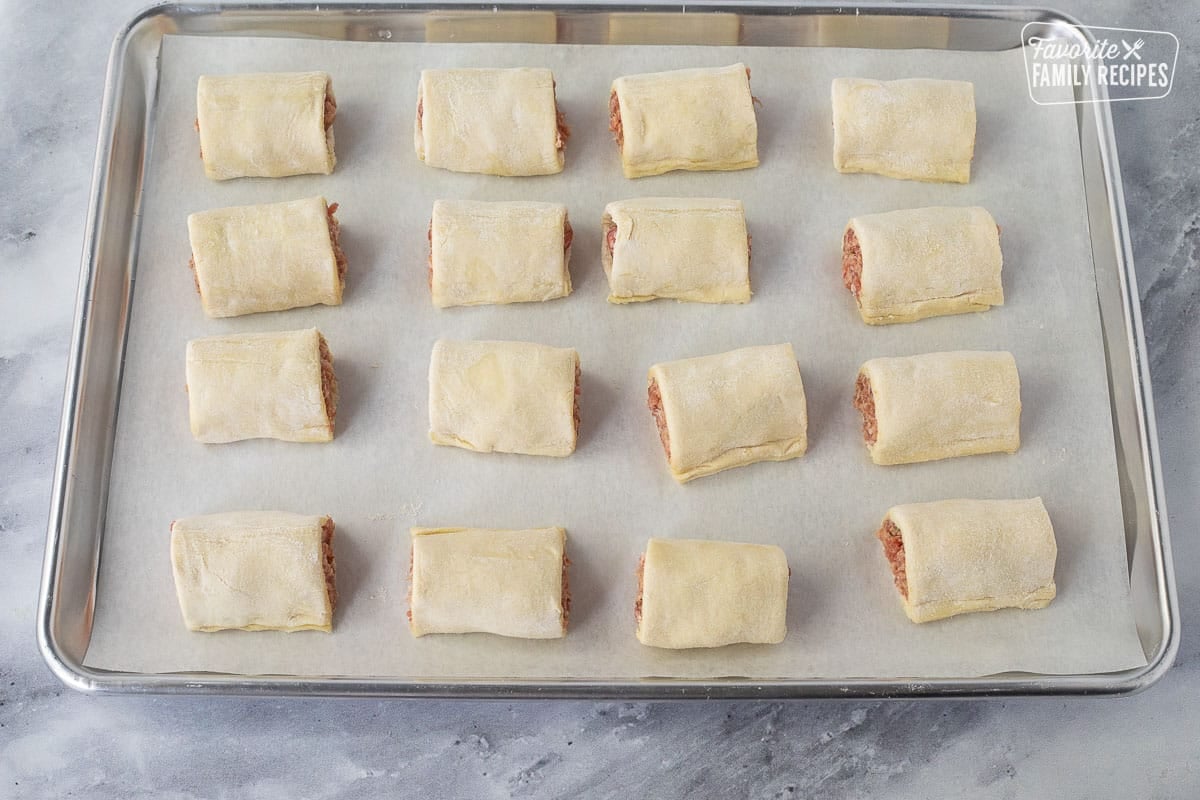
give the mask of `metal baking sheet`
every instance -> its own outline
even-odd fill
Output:
[[[1133,589],[1147,666],[1116,673],[1063,675],[1015,674],[962,679],[915,678],[727,679],[685,678],[676,680],[556,678],[478,680],[469,678],[343,678],[157,674],[101,671],[78,663],[91,632],[90,615],[64,616],[66,587],[77,593],[81,584],[66,582],[68,571],[85,579],[90,612],[111,450],[102,454],[98,469],[71,480],[60,482],[47,562],[42,645],[61,676],[80,688],[175,691],[188,688],[221,691],[298,691],[412,694],[691,696],[814,696],[832,694],[906,694],[1129,691],[1149,683],[1169,662],[1176,631],[1165,533],[1155,512],[1159,500],[1148,418],[1139,355],[1140,329],[1133,304],[1118,186],[1110,181],[1115,167],[1106,143],[1111,141],[1103,105],[1080,112],[1084,159],[1082,164],[1107,359]],[[390,10],[346,15],[341,36],[333,35],[341,23],[326,12],[302,14],[257,9],[246,14],[242,31],[211,30],[215,33],[314,35],[372,41],[425,38],[434,17]],[[1021,22],[1037,16],[966,10],[966,19],[952,19],[944,11],[917,10],[895,23],[895,45],[904,46],[906,36],[924,48],[941,39],[955,49],[1003,49],[1016,41]],[[124,342],[127,304],[133,251],[126,249],[124,261],[85,256],[82,292],[98,289],[107,276],[114,329],[89,328],[97,316],[80,316],[80,348],[73,366],[72,386],[105,355],[95,338],[108,336],[108,344]],[[779,26],[763,24],[794,19],[795,45],[859,44],[847,19],[825,14],[775,17],[780,8],[740,9],[742,45],[781,44]],[[621,29],[600,11],[556,10],[560,41],[602,41]],[[108,120],[113,125],[140,123],[145,138],[158,75],[142,63],[143,93],[124,80],[123,99],[141,113]],[[104,214],[115,177],[98,176],[93,243],[123,230],[129,236],[136,215],[113,219]],[[69,395],[64,428],[63,473],[82,432],[73,427],[95,417],[79,418],[78,398]],[[95,524],[90,540],[60,512],[80,497],[97,501],[75,511]],[[469,22],[468,35],[481,39],[479,17],[440,14],[436,35],[454,40],[444,20]],[[180,32],[193,33],[214,23],[211,13],[172,17]],[[133,41],[143,41],[136,36],[146,22],[136,22],[114,49],[114,66]],[[878,47],[890,15],[871,15],[871,44]],[[111,448],[113,406],[109,408],[108,425],[96,449]],[[520,25],[498,26],[504,39],[520,38]],[[713,30],[729,35],[728,15],[714,18]],[[95,376],[102,388],[118,389],[113,374]],[[529,38],[545,36],[545,17],[535,17],[537,28]],[[1008,24],[1007,44],[995,23]],[[754,39],[755,30],[763,31],[764,41]],[[89,415],[104,413],[89,405]]]

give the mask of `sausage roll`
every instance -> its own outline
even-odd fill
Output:
[[[219,209],[190,214],[187,221],[192,252],[191,267],[204,310],[210,317],[226,317],[322,304],[341,305],[346,259],[339,245],[340,228],[335,215],[337,204],[328,205],[323,196],[296,201]]]
[[[960,614],[1006,608],[1037,609],[1046,607],[1056,596],[1054,577],[1057,548],[1052,525],[1041,498],[1014,500],[950,500],[894,506],[888,511],[877,534],[882,543],[908,618],[917,624]]]
[[[556,104],[554,77],[549,69],[517,68],[513,69],[435,69],[422,71],[418,91],[414,138],[417,157],[427,165],[453,171],[506,176],[529,176],[559,173],[563,170],[565,142],[570,133]]]
[[[643,645],[673,649],[716,647],[737,643],[778,644],[786,637],[786,609],[790,572],[784,552],[778,546],[697,540],[672,540],[651,538],[638,566],[638,593],[634,608],[637,638]]]
[[[604,211],[602,260],[610,285],[609,303],[628,303],[662,298],[709,303],[747,303],[751,296],[749,273],[750,238],[747,234],[743,204],[736,200],[693,198],[644,198],[609,203]]]
[[[412,528],[411,539],[409,613],[410,630],[415,637],[443,633],[488,633],[502,636],[535,639],[561,638],[566,634],[570,602],[567,577],[568,560],[565,554],[565,529],[557,527],[522,530],[502,530],[471,528]]]
[[[963,81],[920,79],[885,81],[857,78],[838,78],[832,82],[832,98],[835,166],[841,173],[872,173],[894,178],[936,182],[969,183],[975,140],[976,120],[973,83]]]
[[[863,435],[873,462],[882,465],[904,464],[994,452],[1014,453],[1019,448],[1021,406],[1019,377],[1015,361],[1011,353],[958,351],[926,354],[908,357],[870,359],[861,366],[855,386],[854,405],[863,415]]]
[[[177,596],[186,626],[193,631],[242,630],[331,630],[336,597],[334,556],[332,546],[334,523],[329,516],[311,516],[275,511],[244,511],[176,519],[171,525],[171,557]]]
[[[322,334],[316,328],[289,332],[238,334],[189,340],[186,357],[187,388],[191,431],[197,442],[222,443],[255,438],[270,438],[298,442],[325,442],[333,439],[338,391],[332,357]]]
[[[564,205],[536,202],[490,202],[438,200],[434,205],[429,232],[430,249],[429,280],[433,303],[438,307],[544,301],[567,296],[572,290],[568,265],[573,234]]]
[[[610,93],[610,128],[620,150],[625,177],[633,178],[656,175],[675,170],[706,171],[740,170],[758,166],[756,117],[749,82],[749,69],[739,63],[727,67],[678,70],[620,77],[613,82]]]
[[[478,452],[500,452],[563,457],[572,454],[576,445],[579,420],[578,398],[580,377],[579,358],[575,350],[524,342],[439,340],[433,347],[429,376],[430,439],[436,444],[459,447]]]
[[[199,133],[202,159],[207,177],[218,180],[246,177],[281,177],[304,174],[331,174],[335,165],[333,123],[337,109],[330,76],[323,72],[300,72],[211,76],[201,76],[198,81],[196,126]]]
[[[870,325],[909,322],[936,316],[988,310],[991,306],[1004,304],[1001,276],[1003,262],[997,225],[987,210],[977,207],[929,207],[861,216],[851,219],[844,230],[842,272],[844,284],[855,297],[862,319]]]
[[[681,483],[728,469],[762,461],[781,461],[801,457],[807,449],[807,411],[803,383],[791,344],[751,347],[719,354],[659,364],[649,370],[648,405],[656,421],[672,475]]]

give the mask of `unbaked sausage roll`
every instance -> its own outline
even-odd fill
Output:
[[[979,207],[931,207],[860,216],[850,219],[842,236],[842,280],[855,298],[863,320],[869,324],[903,323],[938,316],[985,310],[1005,302],[1001,277],[1003,262],[997,225],[988,211]]]
[[[863,364],[856,379],[854,405],[863,415],[863,435],[873,462],[882,465],[904,464],[994,452],[1013,453],[1020,447],[1020,385],[1016,362],[1009,352],[956,351],[925,354],[909,357],[871,359]]]
[[[176,590],[184,622],[190,630],[207,632],[227,629],[296,631],[301,630],[331,631],[336,597],[333,545],[334,523],[329,516],[311,516],[275,511],[248,511],[213,514],[172,521],[170,550]]]
[[[570,133],[556,104],[554,79],[550,70],[529,68],[501,69],[464,69],[423,69],[420,79],[414,131],[416,156],[427,165],[453,171],[506,176],[529,176],[559,173],[563,170],[565,142]]]
[[[1054,577],[1057,548],[1052,525],[1041,498],[1014,500],[951,500],[895,506],[888,511],[877,534],[883,545],[909,620],[919,624],[960,614],[1006,608],[1035,609],[1045,608],[1056,596]]]
[[[609,303],[627,303],[663,298],[706,303],[747,303],[751,296],[749,271],[750,238],[747,232],[743,204],[736,200],[697,198],[643,198],[609,203],[604,210],[602,260],[610,285]]]
[[[573,349],[523,342],[495,341],[456,341],[438,340],[432,350],[429,378],[430,439],[436,444],[458,447],[479,452],[500,452],[565,457],[575,450],[579,420],[578,404],[580,373],[578,353]]]
[[[969,183],[975,140],[976,120],[973,83],[963,81],[920,79],[885,81],[857,78],[836,78],[832,84],[832,97],[835,167],[842,173],[873,173],[895,178],[936,182]]]
[[[651,538],[638,566],[638,593],[634,608],[637,638],[643,645],[673,649],[716,647],[737,643],[777,644],[786,637],[786,609],[790,572],[784,552],[774,545],[695,540],[675,540]]]
[[[610,94],[610,128],[620,150],[625,177],[633,178],[656,175],[675,170],[706,171],[740,170],[758,166],[757,143],[757,123],[749,80],[749,69],[739,63],[726,67],[679,70],[619,77],[612,84]]]
[[[750,347],[714,355],[662,363],[649,369],[648,405],[656,421],[672,475],[681,483],[728,469],[763,461],[781,461],[801,457],[807,449],[807,411],[803,383],[791,344]]]
[[[323,196],[280,203],[225,208],[190,214],[187,221],[192,252],[191,267],[204,311],[211,317],[226,317],[317,305],[341,305],[346,261],[339,243],[340,228],[335,215],[338,204],[328,205]]]
[[[411,634],[417,637],[429,634],[482,633],[530,639],[562,638],[566,634],[570,603],[567,575],[569,562],[565,554],[565,529],[557,527],[521,530],[504,530],[469,528],[412,528],[411,533],[409,616]]]
[[[189,340],[186,357],[187,388],[191,431],[197,442],[222,443],[255,438],[270,438],[298,442],[325,442],[333,439],[338,391],[332,356],[322,334],[316,328],[289,332],[238,334]]]
[[[429,232],[430,249],[429,282],[433,303],[438,307],[544,301],[568,296],[572,289],[568,265],[573,234],[565,205],[534,202],[493,202],[438,200],[434,205]]]
[[[337,109],[330,76],[323,72],[300,72],[201,76],[198,81],[196,126],[199,133],[202,159],[207,177],[218,180],[246,177],[281,177],[304,174],[331,174],[335,165],[333,123]]]

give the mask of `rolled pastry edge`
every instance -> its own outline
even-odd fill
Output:
[[[432,635],[450,635],[466,633],[485,633],[513,638],[549,639],[565,637],[568,631],[571,606],[572,601],[569,582],[569,570],[571,563],[565,548],[566,531],[560,527],[545,529],[531,529],[537,531],[553,530],[558,532],[563,543],[560,578],[561,584],[559,599],[560,632],[556,635],[536,636],[525,636],[496,629],[492,630],[467,626],[455,626],[451,629],[440,630],[437,625],[429,627],[420,620],[414,620],[413,596],[415,587],[414,576],[417,537],[425,535],[450,534],[474,531],[486,531],[498,533],[513,533],[508,530],[479,529],[462,527],[442,527],[438,528],[413,528],[410,532],[411,539],[409,551],[408,578],[408,590],[406,596],[406,617],[411,635],[416,638]]]
[[[321,165],[310,164],[299,171],[290,168],[282,171],[274,169],[245,171],[245,168],[230,169],[226,166],[212,163],[210,158],[205,157],[203,143],[204,137],[200,121],[201,115],[198,108],[195,124],[196,132],[200,134],[201,144],[199,151],[206,177],[213,180],[221,181],[245,177],[265,177],[274,178],[308,174],[332,174],[337,163],[333,127],[337,111],[337,104],[332,84],[332,77],[325,73],[324,92],[322,102],[322,120],[325,157]],[[305,73],[280,73],[277,75],[290,76]],[[210,80],[209,76],[201,76],[201,81]],[[266,76],[273,77],[274,73]]]
[[[683,468],[678,467],[671,454],[670,435],[657,379],[653,375],[649,378],[647,406],[654,418],[672,476],[681,484],[729,469],[766,461],[781,462],[802,457],[807,452],[807,436],[799,436],[747,446],[732,448],[723,452],[707,462],[698,466]]]
[[[610,88],[609,107],[609,129],[613,134],[621,158],[623,174],[628,179],[655,176],[678,170],[691,171],[733,171],[754,168],[760,165],[757,150],[757,122],[755,129],[755,140],[753,150],[749,157],[735,158],[714,158],[692,159],[680,157],[662,157],[654,159],[633,158],[626,152],[621,94],[617,84],[626,78],[639,76],[624,76],[615,80]],[[749,89],[750,69],[745,68],[747,84]],[[756,99],[750,94],[751,114]],[[693,70],[672,70],[667,72],[689,72]]]
[[[882,545],[907,618],[914,623],[932,622],[961,614],[1007,609],[1036,610],[1047,607],[1056,597],[1056,584],[1053,578],[1053,560],[1057,550],[1052,527],[1040,498],[1035,498],[1044,519],[1052,549],[1049,581],[1025,590],[1005,592],[993,595],[982,594],[973,597],[943,598],[915,602],[910,595],[909,566],[906,555],[905,531],[893,518],[897,511],[919,507],[930,507],[948,503],[976,503],[996,509],[1007,504],[1026,504],[1031,500],[989,501],[946,501],[898,506],[889,509],[875,535]]]
[[[659,299],[715,304],[745,304],[750,302],[752,295],[749,274],[751,254],[751,236],[746,232],[746,281],[729,281],[714,286],[701,283],[681,291],[656,291],[646,294],[636,294],[631,291],[622,292],[613,283],[614,249],[622,224],[612,216],[619,211],[627,218],[629,228],[638,228],[632,218],[638,209],[645,212],[646,208],[636,209],[631,207],[630,201],[618,201],[607,205],[602,216],[602,262],[609,285],[608,302],[618,305],[652,301]],[[660,198],[666,208],[680,200],[697,202],[708,198]],[[744,228],[744,211],[740,211],[741,218]]]
[[[443,208],[446,201],[435,201],[434,210],[427,231],[429,250],[427,261],[427,283],[433,305],[438,308],[466,307],[488,305],[502,305],[531,302],[544,302],[569,296],[573,290],[569,268],[574,235],[567,208],[562,205],[562,269],[556,286],[544,281],[533,286],[540,291],[526,291],[513,296],[502,297],[494,291],[490,297],[481,292],[470,298],[456,297],[447,297],[443,276],[445,272],[444,259],[435,260],[434,247],[434,230],[439,214],[439,208]],[[495,203],[498,207],[504,203]],[[435,282],[439,288],[435,289]]]
[[[702,540],[668,540],[651,538],[639,558],[637,569],[637,591],[633,606],[636,639],[643,645],[663,649],[685,649],[716,648],[736,644],[778,644],[786,638],[787,595],[791,572],[782,549],[776,546],[751,543]],[[646,566],[653,551],[659,553],[659,560],[667,560],[669,564],[659,565],[660,583],[667,583],[666,587],[659,587],[657,603],[672,606],[690,602],[702,607],[704,599],[682,598],[679,585],[670,586],[669,573],[676,570],[693,579],[704,580],[717,595],[732,595],[738,600],[757,605],[758,615],[747,620],[744,614],[732,619],[711,619],[703,609],[694,612],[690,618],[676,607],[664,613],[652,614],[653,623],[645,623]],[[697,550],[709,550],[709,566],[722,565],[736,553],[741,566],[731,573],[742,578],[741,585],[731,585],[718,579],[732,577],[711,569],[697,571]],[[678,553],[692,551],[692,559],[684,558],[681,566]],[[766,588],[775,588],[775,596],[770,596]],[[669,559],[668,550],[676,553],[676,559]]]
[[[1020,447],[1020,382],[1015,361],[1009,352],[959,351],[890,359],[870,359],[862,365],[856,378],[853,405],[862,414],[862,434],[873,463],[883,466],[907,464],[994,453],[1014,454]],[[984,406],[988,414],[954,413],[950,411],[938,416],[937,422],[957,430],[958,435],[950,436],[945,428],[931,431],[919,424],[905,425],[904,411],[896,409],[896,402],[884,402],[884,408],[892,408],[886,421],[881,422],[877,407],[875,386],[871,376],[888,377],[889,362],[921,365],[913,368],[910,385],[895,386],[895,377],[884,382],[892,393],[905,389],[917,397],[934,393],[943,401],[961,397],[961,402],[949,404],[956,410]],[[938,358],[945,359],[939,366],[956,365],[967,368],[974,377],[983,374],[991,380],[979,381],[967,387],[945,385],[946,372],[930,374],[929,362]],[[1002,422],[996,418],[997,413],[1008,416]]]
[[[329,203],[322,197],[331,251],[337,276],[335,296],[331,299],[315,299],[311,302],[303,301],[298,304],[263,301],[261,294],[257,297],[259,301],[248,309],[237,308],[230,310],[227,303],[223,305],[215,305],[210,295],[204,291],[201,273],[197,266],[194,245],[188,264],[193,279],[195,290],[200,297],[202,308],[210,318],[225,318],[318,305],[338,305],[342,303],[348,260],[340,244],[341,226],[335,215],[339,207],[338,203]],[[193,219],[198,216],[194,214],[188,218],[190,236]]]
[[[312,630],[331,632],[333,615],[336,609],[338,597],[336,586],[336,565],[333,547],[335,524],[332,518],[326,514],[318,517],[321,534],[319,553],[324,580],[325,595],[328,607],[328,618],[325,622],[294,625],[274,625],[252,624],[238,626],[220,625],[194,625],[188,622],[185,615],[185,624],[189,630],[200,632],[213,632],[225,630],[260,631],[267,630],[289,632]],[[175,587],[182,611],[184,603],[181,584],[177,568],[176,553],[179,546],[176,529],[176,524],[181,521],[177,519],[170,524],[173,572],[175,572]]]
[[[541,452],[491,445],[484,446],[464,438],[454,431],[439,429],[433,415],[435,401],[431,394],[430,403],[431,416],[429,438],[436,445],[455,447],[479,453],[505,453],[562,458],[572,455],[577,447],[581,420],[580,399],[582,391],[581,376],[581,364],[578,352],[571,348],[548,348],[555,350],[570,350],[574,361],[574,381],[572,399],[573,436],[569,442],[552,452],[545,451]],[[431,393],[433,384],[432,374],[438,362],[440,348],[446,346],[442,339],[435,343],[434,351],[431,355]],[[514,344],[510,342],[486,342],[491,345],[501,345]],[[516,344],[530,344],[522,342]],[[550,347],[544,345],[538,347]]]
[[[862,276],[864,265],[861,242],[852,219],[844,230],[842,248],[842,276],[844,285],[854,297],[862,320],[871,325],[886,325],[913,322],[929,318],[985,311],[1004,304],[1003,287],[983,288],[947,297],[932,297],[919,300],[895,303],[876,309],[872,304],[864,304],[862,298]]]
[[[556,82],[552,78],[552,97],[555,115],[555,165],[532,169],[512,170],[505,167],[491,167],[485,168],[454,166],[443,164],[430,164],[427,158],[425,143],[424,118],[425,80],[423,71],[418,83],[418,96],[414,122],[414,150],[418,160],[432,167],[445,169],[449,171],[478,174],[490,174],[505,177],[522,177],[555,174],[562,172],[565,166],[565,145],[571,134],[571,130],[566,121],[565,115],[557,101]]]

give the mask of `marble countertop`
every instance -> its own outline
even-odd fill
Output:
[[[112,37],[144,0],[67,4],[9,4],[0,41],[0,106],[11,110],[0,134],[0,528],[5,577],[0,583],[0,797],[172,797],[338,798],[380,793],[481,798],[524,796],[766,797],[1200,798],[1200,647],[1189,626],[1200,613],[1200,548],[1197,506],[1200,369],[1200,165],[1200,86],[1200,11],[1161,0],[1064,0],[1059,7],[1090,24],[1172,30],[1181,40],[1175,88],[1166,100],[1118,104],[1113,108],[1150,357],[1184,632],[1176,666],[1153,689],[1129,698],[974,701],[626,703],[120,697],[88,697],[63,688],[44,665],[35,647],[34,620],[64,376],[106,60]]]

